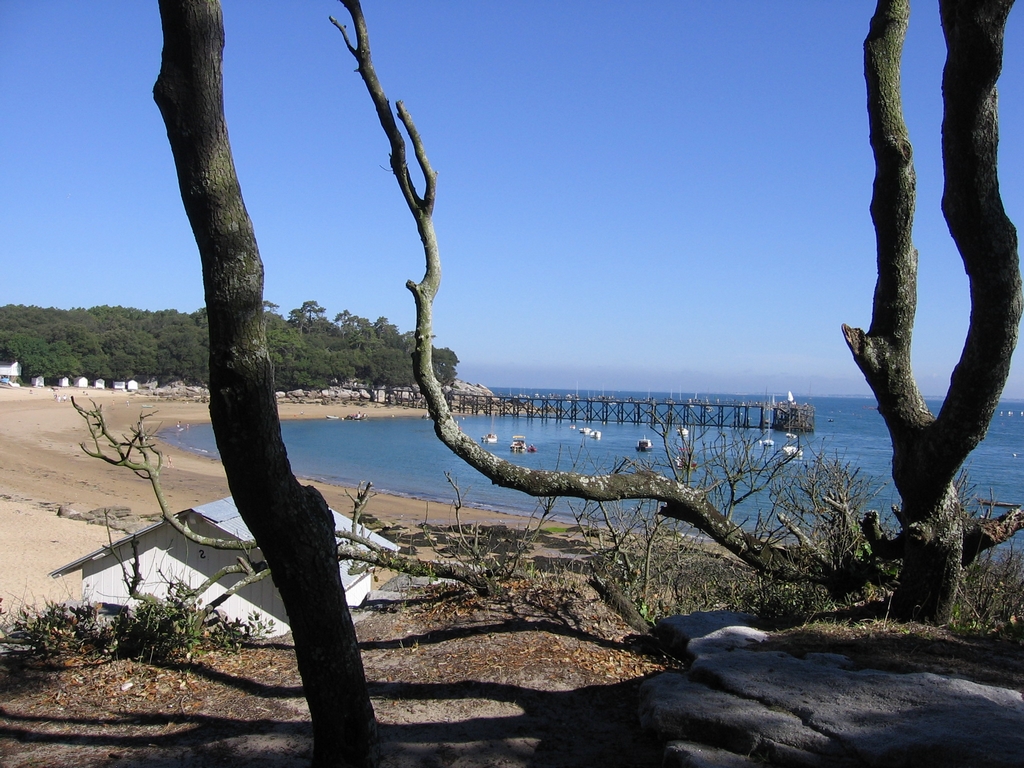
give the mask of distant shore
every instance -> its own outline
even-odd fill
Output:
[[[53,581],[48,575],[51,571],[108,543],[105,528],[56,516],[60,505],[68,505],[82,511],[113,505],[129,506],[135,514],[156,518],[160,512],[149,482],[122,468],[114,467],[87,456],[79,445],[88,439],[86,425],[69,401],[57,401],[51,388],[0,388],[0,599],[0,608],[9,612],[21,605],[40,605],[46,601],[80,597],[80,583],[72,576]],[[93,401],[101,407],[114,434],[126,433],[143,413],[152,426],[189,425],[210,422],[208,404],[199,401],[161,399],[145,394],[64,387],[57,395],[75,398],[81,405]],[[165,456],[170,460],[161,475],[163,489],[172,510],[181,510],[230,495],[221,462],[164,445]],[[448,505],[378,493],[366,511],[387,524],[411,528],[424,522],[443,525],[456,522]],[[402,416],[417,418],[425,414],[425,410],[379,405],[362,401],[325,405],[279,402],[280,419],[322,419],[329,415],[342,418],[351,413],[365,413],[367,418]],[[333,509],[343,513],[351,509],[350,489],[315,481],[303,480],[319,489]],[[517,516],[476,509],[462,509],[461,522],[520,524],[524,519]]]

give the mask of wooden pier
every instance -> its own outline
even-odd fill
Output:
[[[501,417],[505,416],[548,419],[581,423],[621,423],[714,428],[774,430],[805,433],[814,431],[814,409],[813,405],[788,402],[715,402],[692,400],[683,401],[647,399],[641,400],[606,397],[581,398],[570,395],[531,395],[490,396],[450,393],[447,399],[453,413]]]

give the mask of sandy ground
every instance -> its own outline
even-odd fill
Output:
[[[106,506],[123,505],[144,516],[159,516],[159,509],[149,483],[125,469],[110,466],[85,454],[79,444],[89,438],[86,425],[69,400],[57,401],[51,389],[0,388],[0,596],[4,610],[81,596],[78,577],[49,578],[49,572],[107,543],[107,531],[102,527],[56,517],[62,503],[84,511]],[[67,388],[58,392],[86,403],[91,400],[103,406],[109,425],[118,433],[127,432],[142,414],[151,414],[146,423],[186,426],[210,421],[206,403],[162,400],[147,395]],[[171,509],[180,510],[230,495],[221,462],[169,448],[165,450],[170,462],[160,476]],[[387,523],[410,526],[425,522],[454,523],[450,509],[440,504],[380,494],[374,497],[366,511]],[[281,403],[281,419],[316,418],[362,411],[369,417],[420,417],[421,411],[364,404],[328,406]],[[352,507],[344,488],[314,482],[334,509],[344,513]],[[477,510],[462,510],[463,522],[515,522],[516,517]]]

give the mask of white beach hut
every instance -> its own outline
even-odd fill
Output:
[[[82,600],[86,602],[125,605],[131,603],[122,564],[131,572],[136,551],[142,582],[140,591],[161,598],[166,597],[169,584],[179,580],[195,588],[224,566],[233,565],[241,554],[257,570],[264,564],[262,552],[257,548],[247,551],[214,549],[188,540],[164,519],[54,570],[49,576],[58,578],[80,570],[82,577]],[[290,629],[281,597],[269,578],[242,588],[218,607],[230,619],[247,620],[253,613],[272,625],[271,636],[282,634]],[[252,536],[239,515],[231,497],[179,512],[176,516],[201,536],[248,541]],[[356,606],[363,602],[372,585],[372,571],[350,562],[341,562],[340,569],[348,603]],[[222,594],[240,579],[242,575],[232,574],[210,587],[201,598],[207,603]],[[394,551],[399,547],[371,531],[358,531],[379,545]],[[353,522],[332,510],[337,530],[352,530]]]
[[[139,389],[139,385],[137,381],[133,379],[126,382],[126,391],[136,391]]]
[[[74,386],[80,388],[87,388],[89,385],[88,379],[83,376],[79,376],[74,381]]]
[[[44,376],[37,376],[31,378],[31,383],[32,387],[41,388],[45,386],[44,380]]]
[[[62,377],[58,379],[57,386],[61,388],[67,388],[69,385],[69,377]]]
[[[126,381],[113,381],[113,389],[119,391],[126,391]]]
[[[93,384],[93,387],[97,389],[105,389],[105,379],[96,379]]]
[[[21,365],[16,361],[0,361],[0,379],[9,381],[21,377]]]

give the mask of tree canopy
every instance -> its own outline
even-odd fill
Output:
[[[17,305],[0,306],[0,358],[21,362],[24,377],[84,376],[90,379],[179,381],[206,386],[209,379],[209,347],[206,309],[186,314],[175,310],[150,311],[118,306],[64,309]],[[413,333],[401,331],[384,316],[371,321],[344,310],[329,321],[326,309],[313,300],[282,315],[275,304],[266,303],[267,334],[278,388],[321,388],[353,380],[372,386],[411,386],[414,382],[411,360]],[[436,375],[448,384],[455,379],[458,357],[451,349],[436,349]]]

